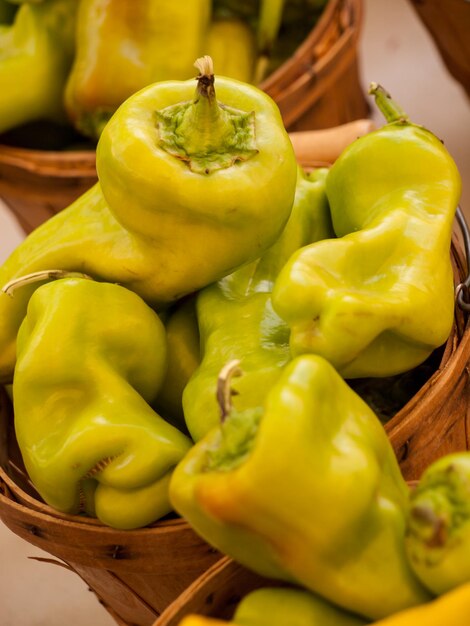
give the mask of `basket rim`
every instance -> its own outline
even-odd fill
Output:
[[[358,41],[360,28],[363,20],[363,5],[362,0],[329,0],[326,5],[320,17],[308,35],[295,51],[292,56],[288,59],[276,70],[260,83],[260,88],[269,93],[278,89],[282,90],[288,86],[286,79],[294,76],[298,77],[305,73],[307,68],[311,66],[312,60],[312,52],[318,47],[325,43],[324,39],[328,40],[332,24],[340,24],[340,33],[334,42],[330,42],[323,55],[319,59],[327,55],[333,45],[337,44],[344,36],[344,32],[354,32],[353,42]]]
[[[4,500],[10,502],[14,507],[30,511],[40,519],[47,520],[51,518],[58,521],[62,521],[68,525],[76,526],[82,528],[85,526],[105,531],[124,532],[129,536],[138,531],[157,532],[162,532],[177,531],[183,526],[187,526],[187,522],[179,517],[168,519],[163,519],[145,527],[132,530],[120,531],[112,528],[104,524],[95,518],[78,515],[67,514],[56,510],[39,500],[34,498],[27,493],[19,486],[14,481],[6,472],[4,468],[0,466],[0,506]],[[0,518],[1,516],[1,505],[0,507]]]

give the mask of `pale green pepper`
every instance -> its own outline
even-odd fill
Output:
[[[380,87],[372,88],[379,105],[387,117],[388,124],[351,143],[330,169],[327,180],[327,192],[336,238],[315,243],[294,254],[280,274],[273,291],[273,307],[291,328],[290,346],[293,354],[316,353],[328,359],[345,378],[394,375],[414,368],[446,341],[451,331],[454,315],[454,288],[450,249],[453,221],[461,190],[460,176],[455,163],[440,140],[426,129],[410,122],[404,113]]]
[[[220,390],[222,422],[197,443],[177,466],[170,483],[170,498],[175,508],[207,542],[243,565],[268,578],[275,578],[300,585],[346,610],[370,619],[376,619],[427,601],[431,596],[415,576],[406,558],[404,543],[408,487],[402,476],[394,451],[382,426],[369,407],[359,398],[326,360],[316,355],[303,355],[288,363],[268,393],[263,407],[238,411],[229,403],[228,371],[222,376]]]
[[[198,440],[219,422],[220,414],[216,396],[217,375],[228,360],[238,359],[245,375],[233,381],[234,406],[239,410],[261,406],[267,393],[279,376],[283,367],[290,359],[288,327],[272,309],[271,294],[274,282],[282,267],[292,253],[303,246],[328,236],[333,232],[325,190],[326,169],[322,168],[307,174],[299,168],[294,205],[288,223],[279,239],[262,257],[200,291],[196,301],[198,322],[201,339],[201,363],[194,372],[183,392],[183,407],[186,424],[194,440]]]
[[[172,470],[192,445],[190,440],[151,409],[149,403],[153,401],[164,378],[166,367],[166,344],[164,327],[157,315],[134,293],[118,285],[97,282],[80,277],[62,279],[41,285],[30,298],[27,314],[18,332],[18,356],[13,385],[15,431],[28,475],[41,496],[50,506],[67,513],[85,512],[116,528],[125,529],[141,527],[155,521],[172,510],[168,496],[168,485]]]

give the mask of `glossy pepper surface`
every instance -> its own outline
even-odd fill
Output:
[[[238,266],[258,258],[278,237],[289,217],[295,194],[297,166],[293,149],[276,105],[270,98],[255,88],[233,80],[221,79],[221,98],[229,106],[246,107],[241,117],[249,115],[248,136],[255,132],[254,147],[239,162],[238,141],[231,133],[239,134],[238,122],[233,126],[212,96],[209,104],[202,95],[193,106],[194,81],[157,83],[130,98],[108,124],[98,145],[98,172],[101,181],[69,207],[40,226],[21,243],[0,269],[0,286],[18,276],[50,268],[84,272],[94,278],[119,283],[138,293],[145,301],[156,307],[165,306],[231,272]],[[0,292],[0,380],[9,382],[13,370],[16,333],[33,287],[26,287],[12,299]],[[159,108],[169,125],[180,122],[187,131],[187,141],[196,149],[191,158],[206,163],[205,169],[196,171],[177,151],[168,153],[169,145],[178,135],[180,148],[186,144],[181,135],[168,128],[161,133],[154,120]],[[196,132],[196,143],[192,144],[193,117],[199,119],[205,139]],[[201,75],[200,82],[212,82],[211,76]],[[182,120],[179,107],[180,98],[185,103]],[[214,124],[216,139],[209,140]],[[213,120],[213,105],[217,109]]]
[[[76,0],[45,0],[39,4],[24,4],[19,7],[11,25],[0,27],[0,132],[37,120],[66,121],[63,101],[63,91],[72,62],[75,48],[74,39],[75,20],[77,4]]]
[[[406,547],[411,566],[423,584],[436,594],[441,594],[470,581],[470,452],[457,452],[440,458],[427,468],[410,497],[407,526]]]
[[[429,595],[410,569],[404,550],[405,518],[408,489],[385,431],[369,407],[355,394],[327,361],[317,355],[304,355],[289,362],[267,396],[263,409],[242,411],[226,410],[225,420],[192,448],[175,470],[170,485],[170,498],[175,508],[205,540],[247,567],[265,576],[298,583],[348,611],[373,620],[428,600]]]
[[[377,102],[390,120],[385,126],[353,142],[332,166],[327,179],[327,191],[336,239],[318,242],[294,254],[281,273],[273,291],[273,308],[291,327],[291,349],[293,354],[316,353],[328,359],[344,377],[388,376],[411,369],[425,360],[434,349],[445,342],[451,330],[454,308],[454,291],[450,252],[452,224],[460,193],[460,178],[455,163],[439,139],[422,127],[411,123],[384,91],[375,87]]]
[[[194,60],[206,52],[204,45],[209,25],[211,6],[210,0],[186,0],[182,3],[171,0],[140,0],[136,3],[125,0],[80,0],[77,24],[77,48],[71,73],[67,82],[65,101],[69,117],[77,128],[85,135],[98,138],[105,124],[120,104],[137,91],[155,82],[166,80],[183,80],[192,78]]]
[[[194,440],[198,440],[220,421],[220,410],[216,399],[217,377],[224,364],[231,359],[239,359],[244,376],[233,380],[234,406],[239,410],[262,406],[266,394],[280,374],[282,368],[290,358],[289,345],[289,328],[272,309],[271,294],[274,281],[283,265],[294,251],[307,244],[331,235],[331,223],[325,189],[325,181],[327,170],[323,168],[306,175],[299,167],[294,205],[288,222],[282,234],[275,244],[259,259],[203,289],[197,296],[196,305],[201,344],[202,360],[183,391],[183,407],[186,424]]]
[[[118,285],[99,283],[83,278],[64,278],[40,286],[29,301],[28,312],[18,334],[18,356],[13,385],[15,428],[25,466],[34,485],[46,502],[58,510],[70,513],[86,512],[113,527],[124,529],[145,526],[171,511],[168,495],[168,483],[173,468],[191,446],[189,439],[155,413],[149,406],[163,380],[166,364],[166,349],[164,328],[157,315],[135,294]]]

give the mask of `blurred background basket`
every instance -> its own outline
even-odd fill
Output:
[[[291,58],[282,65],[260,85],[278,103],[287,129],[296,130],[332,127],[368,116],[369,111],[360,82],[358,63],[358,45],[362,21],[362,0],[329,0],[320,18],[306,39]],[[59,150],[56,145],[53,150],[33,149],[24,143],[29,133],[21,129],[0,137],[0,196],[15,215],[24,230],[28,233],[48,218],[67,206],[90,187],[96,181],[95,158],[94,150]],[[54,134],[54,144],[60,144],[61,138],[66,143],[71,141],[68,130],[54,128],[42,133],[42,137]]]

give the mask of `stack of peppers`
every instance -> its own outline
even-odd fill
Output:
[[[418,489],[410,494],[382,425],[370,407],[345,382],[356,377],[382,377],[412,370],[445,342],[451,328],[454,300],[449,250],[452,223],[460,192],[459,172],[444,146],[432,133],[413,123],[380,86],[370,88],[387,120],[384,127],[352,143],[331,168],[307,175],[299,169],[276,105],[255,87],[227,78],[215,78],[210,57],[199,58],[197,87],[192,80],[156,83],[127,99],[103,129],[97,151],[98,185],[27,237],[0,269],[0,377],[12,387],[16,433],[28,474],[45,502],[64,512],[97,516],[104,523],[123,529],[143,527],[175,509],[210,544],[258,573],[283,582],[289,589],[267,589],[243,601],[233,619],[242,626],[289,623],[301,626],[418,623],[464,625],[470,601],[468,554],[470,543],[470,465],[467,453],[431,466]],[[431,621],[444,611],[458,621]],[[193,616],[184,625],[212,623]]]
[[[251,0],[247,3],[228,0],[140,0],[136,3],[125,0],[0,0],[0,133],[39,121],[47,121],[75,128],[81,136],[94,142],[100,137],[103,127],[122,102],[139,90],[155,82],[190,79],[193,74],[193,60],[208,53],[217,64],[219,74],[257,84],[290,56],[314,26],[327,0]]]

